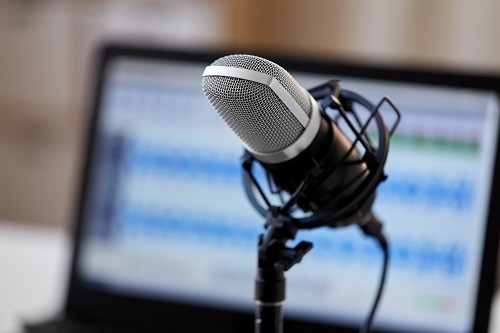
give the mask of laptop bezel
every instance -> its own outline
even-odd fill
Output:
[[[129,57],[141,59],[183,61],[189,63],[208,64],[219,57],[227,54],[240,53],[241,50],[212,51],[169,49],[158,46],[143,46],[120,44],[109,44],[102,47],[97,57],[94,93],[89,117],[82,173],[73,232],[73,253],[67,294],[64,309],[64,315],[74,320],[123,326],[137,327],[146,326],[152,330],[179,328],[183,332],[196,331],[197,328],[204,328],[209,332],[253,332],[253,314],[177,303],[173,301],[163,301],[106,293],[99,290],[86,288],[77,275],[77,265],[83,238],[83,214],[88,192],[92,150],[96,142],[96,128],[101,105],[104,76],[107,64],[117,57]],[[328,74],[358,78],[378,79],[390,82],[406,82],[490,90],[496,92],[500,97],[500,76],[485,74],[460,73],[453,71],[444,71],[405,67],[391,67],[378,65],[356,64],[337,61],[308,59],[278,56],[274,54],[260,55],[279,64],[287,70]],[[491,191],[488,216],[474,320],[473,331],[487,333],[489,324],[492,300],[495,289],[495,280],[500,224],[495,222],[500,216],[500,207],[495,204],[500,186],[500,175],[499,168],[495,168]],[[355,332],[359,328],[327,325],[286,318],[286,332],[300,332],[304,331],[325,332],[335,329],[339,332]],[[497,146],[494,166],[500,165],[499,140],[497,135]]]

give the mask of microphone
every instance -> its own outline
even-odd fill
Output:
[[[315,213],[337,211],[352,206],[353,199],[359,196],[362,184],[367,182],[370,171],[351,141],[343,132],[335,122],[330,120],[316,100],[282,67],[266,59],[250,55],[230,55],[218,59],[204,70],[202,82],[203,91],[215,110],[243,143],[246,150],[266,169],[277,188],[293,194],[307,176],[313,174],[304,192],[296,202],[303,211]],[[368,213],[375,197],[374,190],[362,199],[360,203],[336,221],[336,226],[357,222],[364,225],[363,217]]]
[[[374,316],[384,285],[388,263],[388,244],[382,232],[382,226],[371,212],[378,184],[386,178],[383,169],[388,153],[389,138],[399,123],[400,113],[388,97],[384,97],[376,106],[354,92],[340,89],[338,81],[330,81],[307,92],[285,69],[270,61],[256,56],[239,54],[226,56],[218,59],[204,70],[202,82],[203,92],[215,110],[242,142],[246,151],[243,162],[246,192],[251,203],[266,219],[267,235],[261,235],[259,242],[258,272],[255,287],[256,312],[255,333],[281,333],[283,329],[283,312],[282,307],[285,297],[285,279],[283,273],[299,262],[312,247],[311,243],[302,241],[294,249],[286,246],[287,241],[294,238],[299,229],[327,226],[336,227],[354,223],[360,225],[364,232],[376,238],[383,249],[384,261],[379,288],[373,305],[362,332],[370,332]],[[290,199],[280,207],[272,206],[252,173],[253,160],[260,162],[268,177],[271,193],[289,193]],[[383,102],[387,102],[394,108],[397,118],[389,132],[379,110]],[[326,112],[326,108],[337,110],[356,138],[352,141]],[[374,145],[366,132],[373,118],[378,128],[378,146]],[[354,108],[356,103],[371,112],[364,125]],[[310,216],[298,218],[292,215],[290,211],[296,205]],[[256,187],[267,207],[263,208],[256,199],[252,186]],[[351,122],[347,112],[355,119],[357,126]],[[275,187],[273,191],[271,181]]]

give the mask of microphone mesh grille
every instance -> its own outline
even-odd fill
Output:
[[[265,153],[277,152],[284,149],[297,140],[305,129],[274,92],[266,85],[243,79],[220,76],[205,76],[202,81],[203,91],[212,105],[226,123],[240,138],[249,147],[256,152]],[[295,100],[309,117],[312,107],[308,92],[297,83],[289,73],[279,66],[263,58],[247,55],[230,55],[217,60],[211,65],[242,68],[256,71],[273,76]]]

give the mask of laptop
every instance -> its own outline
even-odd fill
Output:
[[[207,52],[164,49],[152,46],[108,45],[101,50],[97,67],[95,96],[88,133],[87,151],[74,237],[74,253],[66,300],[61,317],[39,324],[27,325],[27,332],[253,332],[254,292],[258,237],[264,230],[264,221],[248,202],[242,185],[241,144],[208,103],[201,89],[202,72],[214,59],[234,52]],[[385,169],[389,179],[379,187],[373,210],[382,222],[390,242],[390,263],[385,289],[374,323],[375,332],[487,332],[494,288],[499,236],[499,154],[500,78],[494,76],[288,58],[264,55],[290,72],[304,88],[311,88],[332,79],[340,79],[343,87],[356,92],[375,103],[388,94],[402,112],[401,124],[391,140],[389,156]],[[287,273],[287,296],[285,304],[285,332],[356,332],[366,319],[377,290],[383,256],[375,242],[365,236],[357,226],[340,228],[321,228],[299,232],[297,239],[313,242],[314,247],[301,263]]]

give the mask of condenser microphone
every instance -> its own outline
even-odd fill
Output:
[[[304,241],[291,248],[287,246],[288,240],[293,239],[299,229],[327,226],[335,227],[355,223],[359,224],[365,232],[378,240],[384,253],[384,262],[380,284],[374,303],[362,332],[370,332],[375,312],[381,296],[388,264],[388,244],[383,234],[381,225],[371,211],[378,184],[386,178],[383,168],[387,157],[389,138],[399,122],[400,114],[394,104],[385,96],[376,106],[354,92],[340,89],[337,81],[331,81],[308,92],[284,69],[271,61],[251,55],[230,55],[218,59],[204,70],[202,82],[203,91],[215,110],[242,142],[246,150],[243,160],[246,193],[251,203],[266,220],[266,234],[259,237],[258,256],[258,269],[255,291],[256,308],[255,333],[281,333],[283,329],[283,317],[282,306],[285,299],[285,283],[284,272],[300,261],[313,245]],[[273,206],[251,170],[254,160],[262,165],[268,177],[271,192],[279,195],[282,200],[282,206]],[[392,129],[388,130],[379,110],[383,102],[388,102],[396,113],[397,119]],[[336,110],[354,134],[354,139],[350,139],[324,109]],[[366,131],[372,119],[376,123],[378,131],[378,145],[374,145]],[[361,105],[371,113],[364,124],[354,109],[356,103]],[[292,209],[296,206],[300,207],[307,217],[294,217]],[[251,186],[257,189],[267,208],[260,205]],[[349,118],[346,112],[351,112],[356,121],[358,129]],[[283,200],[282,191],[290,194],[287,201]],[[357,144],[361,144],[362,148],[358,150]]]
[[[368,175],[366,164],[361,162],[361,157],[351,141],[336,124],[327,117],[318,103],[288,72],[278,65],[266,59],[250,55],[230,55],[218,59],[204,70],[202,82],[203,91],[213,107],[225,122],[240,139],[248,152],[259,161],[272,176],[274,183],[281,189],[292,194],[306,176],[318,170],[298,204],[304,211],[315,212],[329,210],[344,206]],[[340,165],[345,166],[336,168],[334,172],[320,167]],[[365,206],[371,206],[373,195],[365,201]]]

